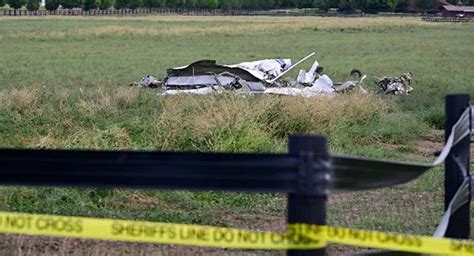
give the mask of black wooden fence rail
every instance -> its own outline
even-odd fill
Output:
[[[287,194],[288,223],[303,223],[324,225],[326,221],[326,201],[331,189],[356,190],[388,186],[400,184],[416,178],[432,166],[408,164],[393,161],[371,160],[332,156],[328,153],[326,136],[289,135],[288,154],[252,154],[177,152],[100,151],[70,150],[0,149],[0,185],[91,187],[135,187],[146,188],[254,192],[271,192]],[[462,172],[454,162],[454,158],[460,159],[469,173],[470,140],[468,136],[453,148],[445,163],[445,199],[448,204],[462,181]],[[452,216],[446,236],[457,238],[468,238],[470,231],[469,202]],[[446,134],[449,134],[453,125],[469,105],[469,95],[451,95],[446,98]],[[325,249],[315,250],[290,250],[287,255],[325,255]]]
[[[445,182],[444,180],[445,196],[444,201],[446,210],[454,195],[463,181],[464,177],[464,172],[456,161],[456,158],[462,165],[467,167],[467,173],[470,177],[469,171],[470,163],[470,136],[466,136],[457,144],[451,149],[450,156],[446,158],[445,163]],[[457,122],[457,119],[469,105],[470,100],[469,95],[450,95],[446,97],[445,112],[445,140],[447,140],[454,124]],[[453,238],[469,238],[470,232],[470,204],[466,204],[459,209],[450,217],[450,224],[447,229],[445,236]],[[473,123],[471,119],[471,125]]]

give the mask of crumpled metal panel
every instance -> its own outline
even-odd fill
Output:
[[[201,60],[182,67],[172,68],[167,70],[168,77],[179,76],[190,76],[209,75],[209,73],[220,74],[226,72],[233,74],[239,77],[244,80],[248,81],[252,81],[256,82],[262,80],[246,70],[238,67],[233,67],[222,65],[218,65],[215,60]]]
[[[236,79],[232,77],[226,76],[202,75],[199,75],[195,76],[172,76],[167,78],[166,83],[167,86],[186,86],[209,85],[218,85],[216,78],[217,78],[220,84],[223,85],[227,85],[235,82]]]

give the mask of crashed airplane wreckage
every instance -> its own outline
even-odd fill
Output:
[[[301,70],[296,83],[283,79],[283,76],[316,53],[312,53],[291,66],[291,59],[269,59],[250,62],[245,62],[232,65],[219,65],[214,61],[208,60],[198,61],[187,66],[169,69],[167,77],[163,80],[164,95],[170,95],[182,93],[205,94],[228,90],[232,90],[250,94],[271,94],[294,95],[309,97],[324,93],[332,93],[336,91],[333,86],[333,82],[327,75],[321,74],[322,69],[316,61],[309,72]]]
[[[312,97],[325,94],[325,95],[357,89],[364,93],[368,92],[361,86],[366,76],[358,72],[359,81],[350,81],[335,84],[327,75],[323,73],[323,69],[316,60],[309,71],[300,70],[296,81],[283,78],[287,73],[303,62],[312,57],[315,53],[313,52],[296,63],[293,66],[290,59],[269,59],[250,62],[245,62],[232,65],[219,65],[213,60],[204,60],[198,61],[186,66],[168,69],[166,77],[161,81],[151,76],[144,77],[139,83],[140,86],[149,87],[162,87],[161,95],[192,94],[207,94],[218,93],[226,91],[234,91],[244,94],[268,94],[287,95],[307,97]]]

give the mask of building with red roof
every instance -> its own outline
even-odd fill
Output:
[[[449,3],[440,0],[439,5],[439,10],[445,18],[446,17],[467,17],[474,18],[474,6],[453,5]]]

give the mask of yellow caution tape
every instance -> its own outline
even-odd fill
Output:
[[[320,226],[310,225],[311,228],[305,227],[306,231],[309,238],[317,238],[328,243],[332,243],[364,247],[416,253],[451,255],[474,255],[474,242],[467,240],[458,240],[443,238],[437,238],[426,236],[422,236],[366,230],[361,230],[327,226]]]
[[[0,232],[34,235],[40,235],[109,240],[170,244],[226,248],[255,249],[308,249],[325,247],[326,243],[318,239],[310,239],[303,235],[304,229],[297,225],[290,228],[286,234],[282,234],[266,232],[257,232],[237,229],[195,225],[119,220],[46,215],[10,213],[0,212]]]
[[[287,233],[256,232],[247,230],[197,225],[121,220],[30,214],[0,212],[0,232],[33,235],[40,235],[109,240],[185,245],[224,248],[247,249],[276,249],[280,250],[293,249],[314,249],[326,247],[327,243],[332,243],[390,250],[430,254],[457,255],[474,255],[474,243],[468,240],[458,240],[373,231],[303,224],[289,224]]]

